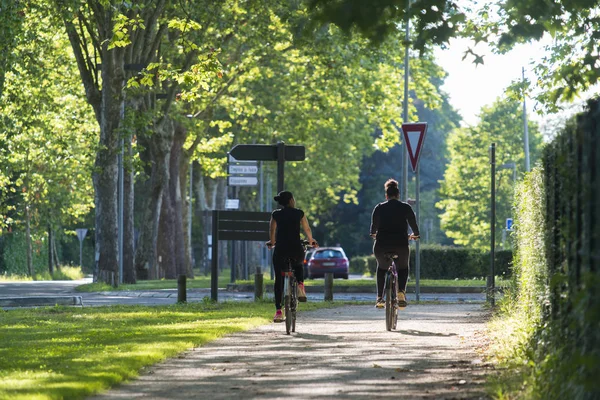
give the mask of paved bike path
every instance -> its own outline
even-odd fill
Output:
[[[249,331],[231,335],[149,368],[136,380],[106,392],[94,399],[184,399],[196,398],[219,399],[314,399],[333,398],[474,399],[485,398],[483,386],[486,370],[476,351],[481,342],[481,333],[485,326],[486,313],[479,304],[444,304],[440,305],[412,305],[400,313],[398,331],[385,332],[385,313],[370,306],[351,306],[300,313],[296,333],[286,336],[284,324],[271,324]]]

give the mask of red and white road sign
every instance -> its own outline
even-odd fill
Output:
[[[416,172],[420,155],[423,145],[427,129],[427,122],[420,122],[418,123],[404,123],[401,128],[408,152],[413,172]]]

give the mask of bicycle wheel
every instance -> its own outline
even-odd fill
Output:
[[[286,333],[290,335],[291,326],[292,322],[291,301],[291,290],[290,286],[289,277],[286,276],[284,286],[284,305],[285,317]]]
[[[396,330],[397,327],[398,315],[399,314],[397,304],[398,301],[397,296],[396,285],[397,287],[397,281],[398,280],[394,279],[394,284],[392,285],[394,288],[392,307],[393,308],[392,329]]]
[[[291,307],[292,318],[291,327],[291,331],[295,333],[296,321],[296,315],[298,302],[297,299],[297,283],[294,278],[294,282],[292,286]]]
[[[386,275],[385,288],[385,298],[386,320],[386,328],[388,332],[392,330],[394,314],[395,308],[392,300],[393,292],[392,281],[390,272]]]

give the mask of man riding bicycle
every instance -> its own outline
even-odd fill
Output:
[[[403,309],[407,306],[406,295],[406,288],[409,272],[409,239],[416,240],[420,237],[415,215],[411,206],[407,203],[400,201],[400,193],[397,180],[388,179],[384,185],[386,197],[386,201],[377,205],[373,210],[370,231],[371,236],[375,238],[373,251],[377,261],[377,293],[376,308],[382,308],[386,305],[383,300],[383,291],[385,283],[385,275],[391,264],[390,253],[395,253],[398,257],[394,260],[398,275],[398,308]],[[413,234],[408,235],[408,226],[412,228]]]
[[[287,268],[288,260],[291,260],[294,274],[298,283],[298,301],[303,302],[307,301],[304,285],[303,267],[304,249],[300,237],[300,227],[302,227],[309,243],[314,247],[318,246],[312,235],[307,219],[302,210],[295,208],[296,203],[292,193],[288,191],[281,191],[274,199],[283,208],[273,211],[270,221],[270,241],[266,243],[270,250],[274,245],[273,262],[275,277],[274,287],[276,312],[273,319],[274,322],[283,322],[283,314],[281,310],[283,286],[284,280],[282,274]]]

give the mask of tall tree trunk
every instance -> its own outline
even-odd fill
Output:
[[[51,225],[49,223],[48,226],[48,266],[50,275],[54,274],[53,249],[52,244],[53,238]]]
[[[119,261],[117,199],[118,175],[119,131],[123,117],[124,103],[124,95],[123,90],[125,81],[124,68],[124,50],[120,48],[108,49],[108,40],[102,46],[102,99],[99,149],[97,153],[93,178],[95,193],[97,241],[96,245],[99,251],[99,281],[109,284],[116,287],[119,282],[118,259]],[[112,29],[112,11],[107,7],[107,25]]]
[[[33,260],[32,262],[33,255],[31,239],[30,222],[30,206],[26,203],[25,209],[26,219],[26,248],[27,246],[26,255],[27,269],[30,277],[31,276],[33,279],[34,275]]]
[[[192,238],[190,233],[192,229],[192,225],[193,211],[192,206],[193,186],[193,182],[190,182],[189,175],[191,172],[193,181],[193,165],[190,165],[190,158],[183,151],[180,162],[180,191],[182,195],[182,218],[184,237],[183,243],[184,249],[184,261],[187,278],[194,278],[192,247]]]
[[[123,267],[123,282],[129,284],[135,284],[137,280],[134,262],[134,248],[135,242],[134,219],[134,175],[132,161],[133,155],[131,137],[128,137],[125,142],[125,155],[124,192],[124,224]]]
[[[157,248],[159,227],[164,191],[169,179],[169,172],[168,165],[170,154],[172,131],[172,126],[165,121],[152,135],[148,140],[142,135],[138,137],[149,150],[147,156],[141,155],[145,161],[151,165],[149,176],[150,193],[143,205],[143,217],[135,258],[135,267],[138,278],[143,279],[156,279],[159,275],[157,271]]]
[[[166,190],[163,194],[163,200],[159,228],[160,230],[158,251],[162,261],[162,265],[167,279],[175,279],[180,274],[185,274],[186,272],[184,247],[183,242],[185,240],[183,226],[182,200],[180,182],[180,163],[185,137],[185,130],[178,124],[174,131],[174,137],[173,144],[171,148],[169,164],[169,182]]]

